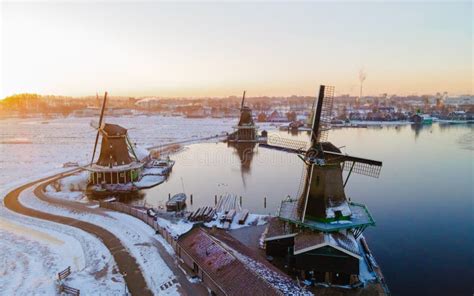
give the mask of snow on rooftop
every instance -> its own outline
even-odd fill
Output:
[[[292,280],[288,277],[281,274],[271,269],[260,262],[256,261],[249,257],[229,247],[224,243],[220,241],[227,249],[232,251],[233,255],[240,261],[244,263],[248,268],[250,272],[254,272],[256,273],[276,289],[280,291],[285,295],[314,295],[310,292],[305,290],[300,287]]]
[[[169,220],[158,217],[157,218],[157,222],[162,228],[166,229],[170,232],[172,236],[176,238],[192,229],[193,223],[188,222],[183,220],[178,220],[176,223]]]
[[[257,225],[255,226],[265,225],[267,222],[269,217],[268,215],[254,214],[249,214],[244,224],[239,224],[237,219],[235,217],[229,227],[224,227],[225,223],[224,223],[220,221],[221,216],[226,214],[219,214],[216,219],[210,222],[204,223],[205,226],[211,228],[214,226],[218,227],[216,228],[229,229],[238,229],[243,227],[252,226]]]
[[[341,204],[333,206],[327,207],[326,212],[326,217],[329,218],[334,218],[336,217],[335,213],[338,211],[340,211],[342,215],[342,216],[346,217],[351,215],[351,211],[347,202],[348,201],[345,201],[341,203]]]

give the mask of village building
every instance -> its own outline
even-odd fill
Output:
[[[178,238],[176,248],[176,254],[185,265],[192,270],[211,291],[211,295],[263,295],[261,296],[286,295],[288,291],[300,295],[311,295],[301,288],[289,277],[285,274],[264,261],[256,260],[247,254],[246,247],[242,245],[237,249],[222,241],[216,236],[211,233],[218,230],[209,230],[197,225],[193,229]]]

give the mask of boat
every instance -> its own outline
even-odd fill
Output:
[[[428,114],[424,114],[416,113],[412,118],[412,122],[414,122],[416,124],[426,124],[428,125],[433,123],[433,118]]]
[[[168,175],[171,171],[175,163],[176,162],[172,160],[168,157],[164,158],[156,159],[153,159],[145,165],[145,174],[154,174],[155,170],[159,172],[158,174],[161,175]]]
[[[170,199],[170,200],[166,202],[166,207],[167,211],[179,211],[183,210],[186,206],[186,198],[187,198],[185,193],[179,193],[175,195]]]

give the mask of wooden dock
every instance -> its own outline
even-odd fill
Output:
[[[228,195],[221,196],[215,207],[207,206],[199,208],[190,213],[187,217],[189,221],[194,222],[209,222],[215,220],[219,220],[223,224],[224,228],[229,228],[235,219],[239,224],[244,224],[249,215],[249,210],[242,210],[242,209],[236,195],[226,194]]]

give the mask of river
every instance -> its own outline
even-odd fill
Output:
[[[474,127],[463,125],[435,125],[416,127],[411,125],[358,128],[333,129],[329,135],[329,140],[348,154],[384,161],[379,179],[358,175],[352,175],[346,188],[347,196],[354,201],[366,204],[376,220],[376,226],[366,230],[365,235],[384,273],[390,289],[394,295],[463,295],[472,293],[474,236],[473,199],[473,174]],[[230,193],[242,196],[242,207],[258,213],[275,213],[282,199],[288,195],[295,197],[300,182],[303,163],[296,155],[255,146],[238,149],[223,143],[205,143],[191,145],[172,157],[177,162],[167,182],[146,192],[146,203],[163,206],[170,194],[185,191],[188,195],[193,194],[193,205],[189,205],[190,209],[215,203],[215,195]],[[286,132],[276,132],[283,137],[301,140],[308,140],[307,132],[294,135]]]
[[[412,125],[337,129],[330,130],[329,139],[346,153],[383,161],[382,173],[378,179],[356,175],[352,175],[346,188],[347,196],[354,201],[366,204],[378,224],[365,230],[365,235],[394,295],[473,295],[474,240],[473,173],[474,125],[443,125],[435,124],[416,128]],[[282,199],[289,195],[294,197],[299,187],[303,162],[294,155],[258,147],[240,150],[223,143],[203,143],[188,146],[171,158],[177,160],[170,177],[164,184],[146,191],[143,202],[162,206],[170,193],[185,192],[193,195],[193,204],[190,208],[213,204],[215,194],[232,193],[241,196],[243,207],[257,213],[275,213]],[[89,126],[90,118],[67,118],[63,119],[12,119],[0,120],[0,190],[18,182],[22,182],[61,167],[65,161],[89,162],[96,131]],[[106,118],[108,122],[121,124],[128,128],[132,141],[144,146],[163,144],[189,138],[213,135],[230,130],[235,123],[234,119],[190,119],[154,116]],[[295,135],[278,131],[279,136],[307,141],[306,132]]]

